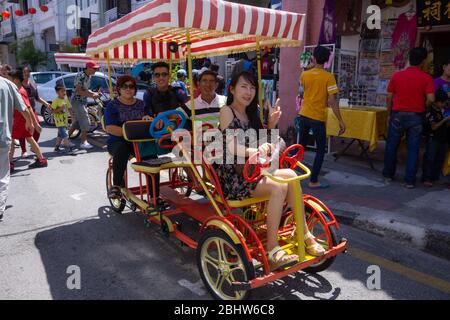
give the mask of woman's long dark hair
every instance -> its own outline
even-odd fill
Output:
[[[263,129],[263,126],[259,115],[258,104],[259,100],[258,83],[254,75],[247,71],[242,71],[233,76],[227,91],[228,91],[227,100],[227,105],[229,106],[234,102],[234,97],[231,91],[231,87],[235,88],[239,79],[242,77],[252,85],[256,88],[256,93],[254,98],[251,102],[246,108],[246,112],[249,122],[250,127],[256,130]]]

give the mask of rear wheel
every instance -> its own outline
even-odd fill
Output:
[[[232,286],[232,282],[246,282],[254,279],[254,270],[253,266],[247,259],[242,246],[233,242],[228,235],[221,231],[217,230],[206,230],[201,237],[198,243],[197,252],[197,262],[200,275],[206,287],[210,293],[215,299],[224,300],[243,300],[249,297],[250,290],[241,290],[235,291]]]
[[[126,205],[126,200],[122,198],[120,199],[112,199],[108,197],[108,199],[113,210],[117,213],[122,213]],[[106,187],[107,195],[112,185],[111,180],[112,182],[112,168],[108,168],[106,174]]]

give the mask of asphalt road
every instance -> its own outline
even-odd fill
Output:
[[[130,212],[122,216],[111,212],[105,193],[105,175],[108,156],[104,149],[97,147],[90,152],[80,151],[73,155],[58,155],[52,151],[57,129],[44,128],[40,144],[49,160],[48,168],[28,170],[25,165],[32,160],[18,160],[16,165],[18,170],[12,177],[9,191],[8,208],[0,225],[0,299],[211,299],[200,279],[195,260],[195,252],[189,248],[180,246],[178,240],[166,238],[156,226],[144,227],[144,217]],[[450,299],[450,262],[391,241],[342,225],[341,234],[349,240],[349,252],[339,256],[329,269],[319,274],[298,273],[253,291],[252,299],[299,299],[303,300],[364,299]],[[69,289],[67,283],[72,274],[72,265],[80,271],[80,289]],[[380,270],[379,287],[371,288],[373,270]],[[99,133],[95,138],[97,145],[101,146],[105,139]],[[16,157],[21,152],[16,148]]]

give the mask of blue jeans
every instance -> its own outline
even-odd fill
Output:
[[[396,170],[397,158],[397,150],[402,137],[406,132],[407,146],[407,159],[404,179],[406,184],[415,184],[417,171],[418,170],[419,152],[424,118],[423,114],[408,112],[400,112],[392,111],[390,119],[388,133],[385,150],[383,176],[390,178],[394,178]]]
[[[425,153],[423,159],[423,175],[422,180],[431,182],[438,181],[442,170],[443,164],[445,160],[447,149],[447,142],[443,142],[437,141],[432,138],[430,138],[427,144]]]
[[[318,177],[323,163],[326,150],[326,131],[325,122],[315,120],[302,116],[297,116],[296,121],[296,125],[298,132],[299,139],[299,143],[306,148],[308,142],[309,134],[310,130],[312,130],[313,135],[317,148],[311,175],[310,181],[314,183],[318,182]]]

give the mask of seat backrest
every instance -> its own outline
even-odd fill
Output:
[[[155,139],[150,135],[149,130],[151,121],[138,120],[136,121],[128,121],[123,124],[123,129],[124,139],[130,142],[137,142],[154,141]]]

